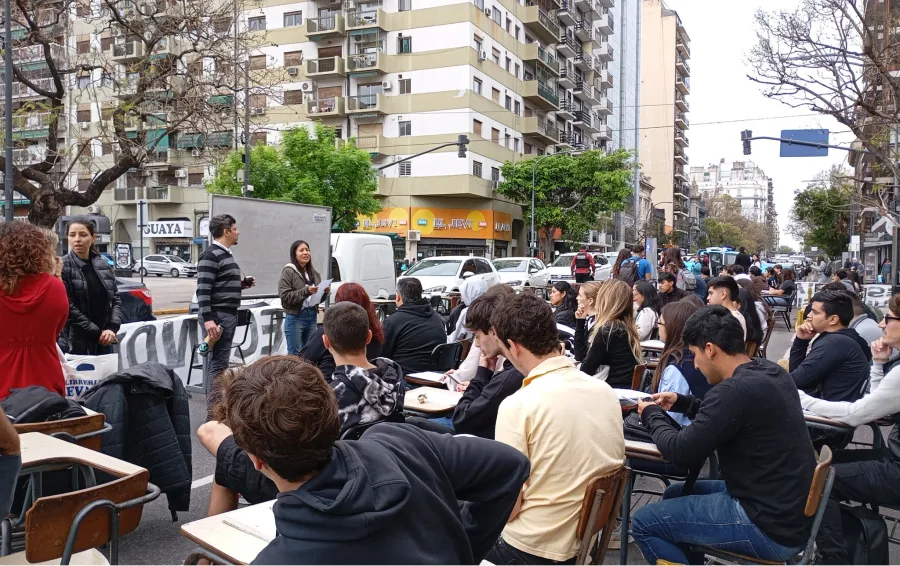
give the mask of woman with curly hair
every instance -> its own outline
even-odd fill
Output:
[[[25,222],[8,222],[0,224],[0,323],[0,366],[2,373],[0,380],[0,398],[8,397],[10,389],[39,385],[65,396],[65,382],[55,342],[66,322],[69,310],[64,285],[53,274],[56,268],[56,260],[52,243],[47,231]]]

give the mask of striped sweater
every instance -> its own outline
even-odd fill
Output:
[[[198,263],[197,298],[200,315],[204,322],[216,320],[215,313],[219,312],[236,313],[240,306],[243,283],[242,273],[232,254],[221,246],[217,244],[211,244],[201,255]]]

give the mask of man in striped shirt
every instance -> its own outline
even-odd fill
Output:
[[[239,234],[235,218],[227,214],[214,216],[209,222],[209,231],[214,241],[201,255],[198,263],[197,298],[204,340],[207,335],[218,341],[204,359],[204,386],[207,397],[208,414],[217,401],[218,389],[212,385],[219,375],[228,368],[237,321],[237,312],[240,306],[242,289],[255,286],[254,277],[244,277],[231,252],[231,247],[238,244]]]

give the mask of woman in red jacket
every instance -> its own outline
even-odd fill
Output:
[[[56,341],[68,317],[68,301],[63,283],[53,274],[57,269],[53,243],[49,232],[25,222],[7,222],[0,225],[0,329],[0,399],[7,397],[11,389],[37,385],[65,395],[65,382],[57,350]]]

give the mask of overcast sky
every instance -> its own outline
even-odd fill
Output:
[[[691,39],[691,77],[689,146],[687,150],[690,166],[705,166],[724,158],[727,162],[744,159],[739,133],[746,128],[752,130],[754,135],[778,136],[783,129],[825,128],[838,133],[831,135],[831,144],[848,146],[855,138],[845,128],[829,117],[815,116],[808,110],[794,109],[764,96],[756,84],[747,79],[750,69],[746,59],[756,40],[753,16],[756,10],[794,9],[800,0],[666,0],[666,5],[678,12]],[[751,158],[773,179],[775,199],[782,244],[794,246],[799,245],[787,232],[794,191],[807,186],[805,182],[835,163],[846,162],[847,152],[831,149],[827,158],[779,158],[779,143],[770,141],[754,141]],[[743,121],[721,124],[706,124],[734,120]]]

